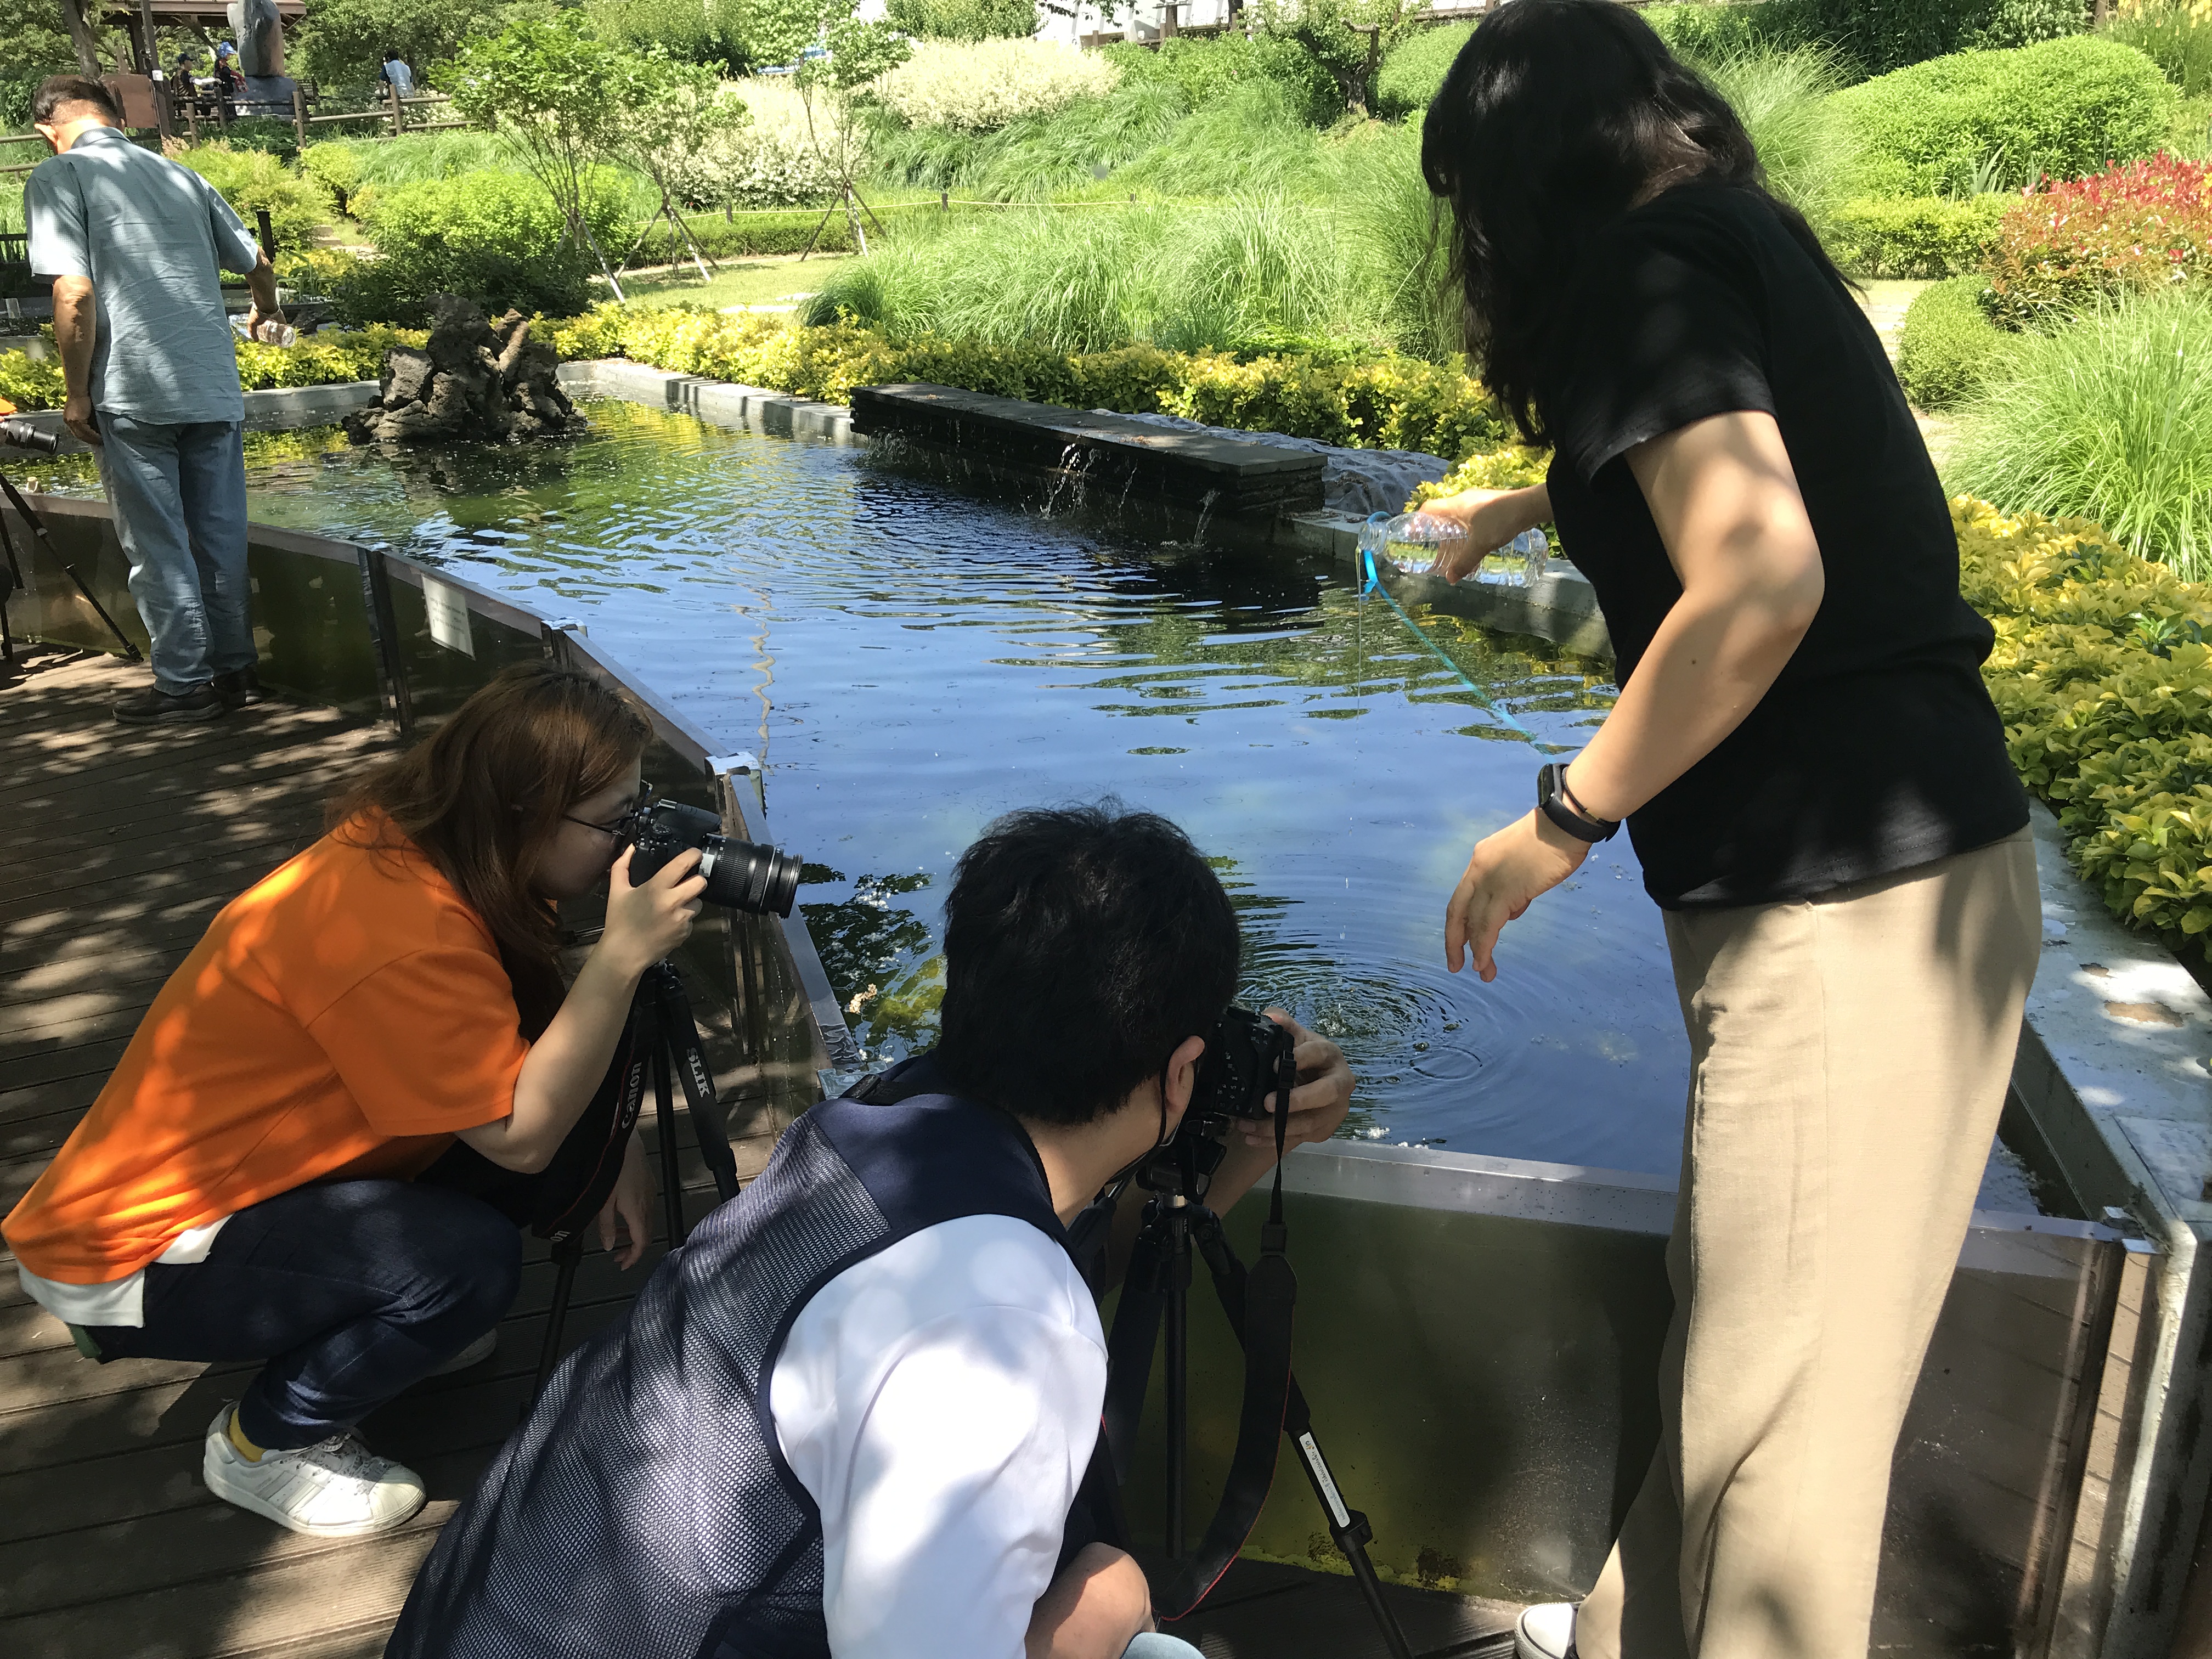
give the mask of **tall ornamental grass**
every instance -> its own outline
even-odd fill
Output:
[[[1834,56],[1813,47],[1779,51],[1748,49],[1730,52],[1701,62],[1699,70],[1734,109],[1754,144],[1771,190],[1797,210],[1824,235],[1832,228],[1837,210],[1849,192],[1863,147],[1857,131],[1829,100],[1842,81]]]
[[[1085,185],[1155,148],[1189,111],[1182,91],[1170,82],[1148,81],[1124,84],[1107,97],[1079,100],[1050,115],[1024,117],[989,135],[975,135],[939,126],[878,129],[870,143],[871,164],[878,176],[894,185],[947,189],[994,201],[1042,200],[1056,191]]]
[[[2191,97],[2212,91],[2212,6],[2203,0],[2122,0],[2109,27],[2111,37],[2148,55],[2184,94]]]
[[[939,126],[958,131],[992,132],[1021,118],[1049,115],[1079,99],[1104,97],[1120,81],[1120,71],[1110,59],[1054,42],[1027,39],[995,39],[967,43],[924,40],[915,42],[912,57],[875,82],[873,92],[883,106],[909,126]]]
[[[2139,556],[2161,560],[2192,580],[2212,577],[2212,299],[2196,289],[2180,288],[2106,303],[2074,325],[2047,335],[2023,333],[1997,373],[1962,410],[1948,478],[1953,489],[2007,504],[2011,510],[2097,520],[2113,539]]]

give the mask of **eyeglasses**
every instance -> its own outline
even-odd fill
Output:
[[[629,832],[631,823],[649,803],[653,796],[653,787],[649,781],[641,782],[640,789],[629,805],[612,824],[599,824],[564,814],[562,820],[596,831],[619,842]]]

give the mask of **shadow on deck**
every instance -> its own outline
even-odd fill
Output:
[[[471,1371],[425,1382],[368,1419],[364,1437],[424,1475],[431,1502],[408,1528],[373,1540],[328,1540],[292,1534],[211,1498],[198,1477],[202,1435],[252,1368],[137,1359],[99,1365],[78,1357],[64,1327],[21,1293],[10,1255],[0,1254],[0,1650],[16,1659],[363,1659],[379,1654],[418,1563],[518,1418],[540,1344],[554,1276],[543,1244],[530,1240],[522,1289],[493,1359]],[[0,1209],[27,1189],[90,1103],[155,994],[221,906],[320,833],[322,801],[347,775],[390,750],[389,731],[322,709],[268,706],[203,726],[149,730],[117,726],[106,705],[144,676],[112,659],[55,653],[0,690]],[[1184,1631],[1213,1659],[1361,1659],[1383,1651],[1348,1580],[1243,1563]],[[1393,1589],[1401,1620],[1423,1659],[1509,1651],[1508,1607]],[[573,1343],[618,1316],[662,1251],[657,1244],[639,1268],[623,1275],[597,1249],[585,1256],[566,1334]],[[764,1164],[773,1138],[758,1134],[735,1144],[742,1178]],[[694,1157],[685,1208],[695,1219],[712,1201]]]

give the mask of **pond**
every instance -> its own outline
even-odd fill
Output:
[[[1527,811],[1543,749],[1579,745],[1613,699],[1606,665],[1417,610],[1425,643],[1328,559],[1211,535],[1194,546],[1067,512],[1048,491],[988,491],[878,452],[733,431],[611,399],[587,403],[592,430],[574,444],[387,454],[349,448],[334,431],[248,436],[248,486],[254,520],[383,545],[574,621],[726,750],[752,750],[763,762],[769,834],[808,866],[799,902],[855,1035],[878,1062],[930,1041],[939,982],[939,901],[960,849],[999,812],[1113,794],[1180,822],[1220,871],[1244,927],[1244,1000],[1281,1004],[1346,1047],[1360,1079],[1347,1136],[1671,1176],[1677,1170],[1687,1059],[1659,920],[1623,836],[1505,931],[1494,984],[1443,969],[1442,908],[1474,841]],[[2026,1167],[2000,1146],[1983,1183],[1982,1207],[2028,1212],[2038,1206]],[[98,493],[81,461],[31,487]]]

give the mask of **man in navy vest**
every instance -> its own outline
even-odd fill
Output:
[[[1153,1632],[1146,1578],[1128,1555],[1085,1537],[1072,1511],[1097,1439],[1106,1375],[1104,1337],[1065,1228],[1110,1179],[1169,1138],[1188,1103],[1204,1042],[1237,987],[1238,924],[1217,878],[1180,830],[1163,818],[1108,806],[1021,812],[996,822],[962,858],[947,904],[940,1045],[890,1073],[875,1103],[824,1102],[791,1127],[766,1170],[659,1267],[624,1322],[572,1354],[426,1562],[386,1650],[392,1659],[1196,1659],[1189,1645]],[[1278,1014],[1299,1038],[1286,1143],[1325,1139],[1343,1120],[1352,1082],[1340,1051]],[[1271,1125],[1230,1146],[1208,1200],[1225,1210],[1273,1164]]]

